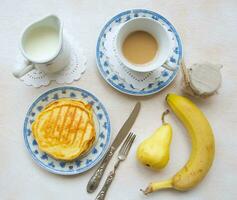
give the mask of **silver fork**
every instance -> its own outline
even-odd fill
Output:
[[[111,184],[115,176],[116,169],[117,169],[120,163],[120,162],[125,160],[136,136],[136,135],[131,132],[127,137],[122,146],[118,154],[118,159],[115,165],[114,166],[113,170],[109,173],[109,175],[106,180],[101,190],[98,194],[95,200],[104,200],[109,187]]]

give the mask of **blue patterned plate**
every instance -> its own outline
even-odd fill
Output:
[[[149,10],[141,9],[132,9],[134,10],[129,10],[121,13],[113,17],[103,28],[99,36],[96,49],[96,55],[97,65],[100,72],[102,76],[106,81],[108,83],[113,87],[119,91],[126,94],[140,96],[150,95],[156,93],[160,91],[166,87],[173,81],[176,76],[179,69],[180,63],[182,56],[182,47],[179,35],[172,24],[165,18],[159,14],[155,12]],[[158,21],[172,34],[174,45],[172,54],[169,59],[168,62],[173,65],[176,65],[177,70],[173,71],[173,72],[162,68],[161,75],[155,82],[150,83],[147,87],[140,90],[133,86],[131,83],[127,82],[112,70],[112,67],[110,67],[110,59],[108,53],[108,51],[105,46],[107,39],[108,34],[113,33],[113,30],[122,24],[137,17],[144,17],[151,18]]]
[[[36,99],[29,109],[25,118],[24,125],[23,133],[26,146],[32,157],[38,165],[52,173],[64,175],[71,175],[78,174],[84,172],[88,170],[98,163],[102,158],[109,146],[110,140],[110,123],[108,114],[104,107],[101,103],[95,96],[88,92],[79,88],[73,87],[60,87],[48,91],[40,96],[38,99]],[[87,102],[91,104],[93,108],[96,131],[97,137],[96,141],[94,145],[87,154],[71,162],[66,162],[57,160],[49,156],[45,153],[39,150],[37,143],[34,138],[32,133],[31,126],[37,115],[47,104],[61,98],[67,98],[82,99]]]

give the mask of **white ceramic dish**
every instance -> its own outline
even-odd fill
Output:
[[[97,164],[103,157],[107,150],[109,146],[110,140],[110,124],[109,117],[107,112],[102,104],[95,96],[88,92],[79,88],[73,87],[68,87],[64,86],[66,87],[61,87],[50,90],[41,95],[40,97],[35,100],[29,109],[25,118],[23,133],[24,135],[25,144],[34,161],[41,167],[53,173],[63,175],[71,175],[78,174],[84,172],[88,170]],[[91,104],[93,109],[96,128],[97,139],[96,140],[93,147],[84,155],[74,160],[75,161],[68,162],[57,160],[51,157],[39,149],[37,143],[32,134],[31,125],[35,119],[38,113],[47,105],[51,102],[61,98],[67,98],[82,99],[87,102]]]

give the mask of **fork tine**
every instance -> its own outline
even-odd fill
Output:
[[[124,150],[126,146],[133,134],[134,133],[130,132],[123,144],[121,148],[120,147],[119,155],[120,153],[123,154],[124,152]]]
[[[129,140],[124,147],[122,152],[120,153],[122,154],[126,157],[127,152],[129,149],[130,145],[132,142],[130,141],[132,141],[135,134],[132,133],[130,138],[129,139]]]
[[[127,156],[132,145],[136,137],[136,136],[134,133],[133,135],[126,147],[124,154],[126,156]]]
[[[126,149],[129,144],[129,143],[131,140],[134,134],[135,133],[131,132],[129,133],[131,134],[129,139],[124,147],[123,151],[124,149],[124,153]]]

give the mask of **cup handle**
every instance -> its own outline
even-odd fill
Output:
[[[166,70],[174,71],[178,68],[176,67],[172,67],[167,64],[169,62],[166,61],[162,66],[162,67],[168,69]]]
[[[34,64],[32,63],[30,64],[25,66],[21,68],[17,69],[14,70],[13,74],[16,78],[20,78],[26,74],[34,68]]]

